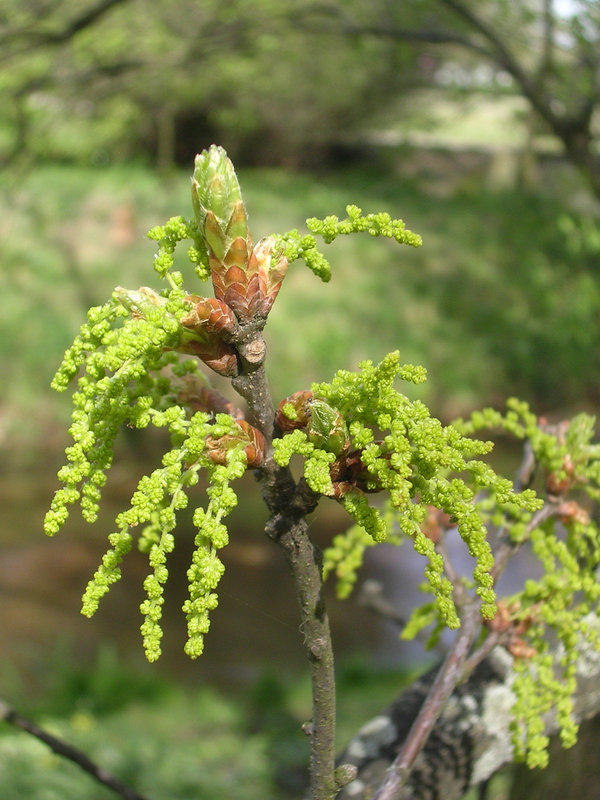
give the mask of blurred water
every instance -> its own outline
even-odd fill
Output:
[[[112,641],[120,658],[147,670],[141,647],[139,603],[144,599],[142,583],[149,570],[146,556],[134,550],[124,560],[123,577],[102,600],[97,614],[89,621],[79,614],[81,595],[107,547],[106,537],[116,514],[125,507],[135,486],[131,463],[115,464],[105,493],[100,520],[91,527],[74,512],[63,530],[51,540],[43,534],[42,519],[56,487],[53,470],[0,475],[0,694],[3,690],[3,676],[18,675],[24,684],[38,689],[49,663],[60,652],[84,664],[90,662],[102,642]],[[252,682],[265,668],[285,675],[305,670],[306,664],[295,596],[285,559],[277,546],[263,535],[266,512],[260,501],[252,476],[245,476],[240,487],[240,504],[230,517],[230,544],[221,552],[226,569],[218,591],[220,597],[202,657],[193,662],[182,652],[187,631],[181,607],[187,595],[187,577],[195,533],[187,516],[177,530],[177,545],[168,562],[170,575],[165,594],[163,657],[149,669],[196,684],[206,681],[228,688]],[[326,592],[337,658],[360,653],[377,666],[410,667],[432,657],[419,643],[400,643],[399,628],[359,606],[355,600],[337,601],[330,581]],[[413,552],[409,542],[400,548],[384,544],[370,549],[360,577],[377,579],[383,584],[385,597],[406,617],[425,597],[416,589],[423,579],[424,559]],[[348,518],[338,504],[325,500],[310,523],[311,538],[323,547],[348,526]],[[504,592],[514,592],[537,568],[525,554],[512,565],[501,586]],[[457,534],[449,533],[447,545],[455,566],[468,575],[473,564]]]
[[[0,481],[0,689],[3,674],[17,673],[35,688],[58,646],[85,664],[102,641],[111,640],[124,660],[143,661],[139,626],[142,620],[138,609],[143,597],[142,581],[149,570],[146,556],[134,550],[124,560],[122,580],[111,587],[91,621],[79,615],[81,594],[107,547],[106,538],[115,515],[122,510],[135,486],[124,467],[114,467],[99,521],[91,527],[74,511],[65,528],[51,540],[44,535],[41,522],[56,485],[51,472],[4,475]],[[231,542],[221,553],[227,569],[219,587],[219,606],[213,613],[204,655],[194,663],[182,652],[187,632],[181,607],[187,592],[186,571],[189,565],[194,533],[188,520],[177,530],[177,545],[168,563],[170,575],[165,594],[163,656],[152,668],[192,682],[210,681],[227,687],[254,679],[261,669],[297,673],[306,666],[295,596],[284,558],[277,546],[262,534],[266,513],[258,506],[252,519],[241,498],[239,507],[230,517]],[[351,601],[341,602],[330,596],[329,609],[337,655],[368,652],[387,661],[394,653],[387,626]],[[346,525],[347,518],[335,502],[325,502],[317,518],[311,521],[311,535],[324,545]],[[244,492],[256,497],[251,476],[244,486]],[[397,630],[390,637],[397,644]],[[250,501],[250,509],[256,506],[256,499]]]

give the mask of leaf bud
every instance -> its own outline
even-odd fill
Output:
[[[188,329],[195,331],[201,329],[211,333],[219,334],[223,333],[234,334],[238,327],[237,320],[230,307],[223,302],[214,298],[207,298],[194,295],[189,295],[185,298],[192,306],[190,313],[181,318],[181,324]]]
[[[254,266],[257,270],[259,279],[259,290],[256,298],[248,299],[251,307],[258,305],[257,314],[266,319],[276,298],[288,268],[288,260],[283,256],[273,264],[272,255],[276,240],[274,235],[260,240],[254,248],[250,257],[249,271],[253,271]]]
[[[346,422],[342,414],[320,398],[315,398],[309,402],[310,420],[308,430],[308,440],[317,447],[324,449],[338,456],[347,451],[350,446],[350,439]]]
[[[242,198],[240,186],[232,163],[222,146],[212,146],[196,156],[192,181],[192,201],[198,229],[207,246],[219,260],[223,259],[231,243],[239,237],[245,240],[249,237],[246,214]]]
[[[206,440],[206,452],[214,463],[223,465],[227,464],[228,454],[233,448],[241,445],[247,459],[247,468],[256,468],[261,466],[265,458],[266,444],[263,434],[257,429],[244,420],[236,420],[232,422],[231,432],[218,436],[209,435]]]
[[[299,429],[306,428],[310,420],[310,403],[314,397],[313,392],[309,390],[302,390],[294,393],[279,403],[276,415],[276,423],[283,432]]]

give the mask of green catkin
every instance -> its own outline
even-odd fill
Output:
[[[204,636],[210,627],[209,612],[217,606],[218,598],[215,590],[224,571],[224,566],[216,552],[228,543],[227,529],[221,521],[237,504],[237,497],[229,485],[232,480],[241,477],[246,467],[246,457],[242,449],[234,449],[229,452],[226,465],[207,465],[210,477],[210,487],[208,491],[210,499],[207,509],[197,508],[194,514],[194,524],[198,530],[195,540],[196,547],[188,573],[189,589],[189,599],[183,604],[183,610],[186,615],[188,627],[188,639],[185,646],[185,652],[192,658],[196,658],[202,654],[204,647]]]
[[[285,256],[290,263],[299,259],[304,261],[311,271],[325,282],[331,279],[331,265],[323,254],[318,250],[315,234],[322,237],[325,244],[330,244],[340,235],[350,235],[356,233],[366,233],[374,237],[381,236],[394,239],[398,243],[418,247],[423,243],[421,237],[406,228],[403,220],[394,220],[385,212],[362,216],[362,210],[353,204],[346,207],[347,218],[340,221],[335,215],[328,216],[323,219],[311,218],[305,221],[311,233],[302,235],[296,228],[283,234],[276,234],[275,254]]]
[[[557,720],[563,745],[569,748],[576,740],[577,726],[572,717],[576,667],[581,642],[600,650],[599,634],[589,623],[590,613],[599,614],[600,588],[596,575],[599,554],[600,533],[594,521],[581,522],[575,517],[563,520],[560,527],[553,516],[530,530],[534,507],[529,502],[507,503],[503,514],[497,514],[498,499],[506,499],[506,486],[497,482],[497,494],[491,493],[486,505],[494,510],[494,520],[516,544],[528,540],[543,569],[541,577],[527,579],[522,590],[505,601],[519,609],[519,618],[534,620],[522,638],[530,649],[529,657],[515,659],[513,722],[512,727],[516,758],[527,762],[530,767],[544,767],[548,760],[548,740],[544,733],[543,716],[553,710]],[[560,431],[541,424],[525,403],[510,398],[505,414],[491,409],[475,412],[466,422],[461,420],[453,424],[464,434],[487,429],[503,430],[520,439],[529,441],[539,472],[574,481],[574,488],[594,499],[598,498],[600,446],[594,440],[594,418],[584,414],[577,415]],[[548,646],[549,636],[561,643],[557,655],[553,658]],[[570,462],[574,473],[568,474],[564,464]]]
[[[365,549],[372,546],[376,543],[374,538],[368,533],[363,526],[356,524],[343,534],[335,536],[332,543],[325,551],[323,557],[323,576],[325,580],[331,573],[335,574],[337,580],[336,587],[338,597],[343,600],[350,595],[355,585],[358,570],[362,565]]]
[[[52,384],[61,392],[83,367],[73,399],[74,408],[70,433],[74,443],[66,449],[67,462],[58,475],[64,486],[56,492],[44,522],[46,532],[53,536],[67,520],[70,506],[79,502],[84,520],[95,522],[107,471],[112,464],[114,441],[124,423],[142,429],[150,424],[168,429],[173,449],[163,456],[163,466],[141,478],[128,508],[115,520],[116,532],[109,536],[110,547],[86,589],[82,601],[82,613],[88,617],[94,614],[101,599],[121,575],[120,563],[132,546],[134,531],[142,530],[139,546],[148,553],[151,571],[143,583],[147,597],[141,605],[143,646],[148,660],[155,661],[160,655],[163,588],[168,576],[166,560],[175,543],[172,532],[176,527],[176,513],[188,503],[187,490],[197,482],[199,469],[204,468],[217,480],[212,461],[204,453],[206,436],[212,432],[217,436],[228,430],[227,417],[211,423],[207,414],[197,413],[187,420],[185,410],[172,401],[177,392],[163,373],[167,366],[176,366],[175,374],[182,375],[194,370],[189,359],[184,360],[166,348],[176,343],[179,332],[176,316],[183,311],[182,292],[173,288],[167,295],[167,303],[144,309],[145,317],[126,317],[127,311],[116,296],[104,306],[91,310],[86,324],[65,356]],[[167,250],[176,239],[186,233],[180,220],[160,234]],[[240,464],[236,462],[231,477],[240,474]],[[231,498],[228,494],[223,508],[231,506]]]
[[[438,508],[456,520],[458,530],[475,562],[473,573],[483,617],[492,618],[496,608],[492,576],[493,558],[487,539],[486,519],[476,500],[476,490],[482,488],[495,494],[496,504],[533,510],[541,504],[532,492],[514,493],[510,482],[498,477],[486,464],[474,457],[489,452],[492,443],[465,438],[455,427],[445,425],[431,416],[424,403],[410,400],[394,388],[397,378],[417,383],[425,380],[424,370],[410,365],[401,366],[398,353],[394,351],[375,366],[371,361],[362,362],[356,372],[339,370],[331,383],[318,383],[311,386],[314,396],[340,414],[346,422],[352,446],[359,453],[364,469],[363,481],[367,490],[388,492],[390,515],[382,512],[359,487],[342,489],[340,501],[353,520],[376,541],[383,541],[396,526],[413,541],[414,548],[428,560],[425,572],[440,620],[451,627],[458,627],[458,615],[453,601],[451,584],[443,575],[443,561],[432,544],[419,530],[429,505]],[[296,429],[274,442],[274,456],[279,465],[287,465],[294,453],[304,456],[304,474],[312,489],[330,496],[335,490],[326,473],[327,461],[320,455],[318,481],[314,478],[316,449],[312,448],[304,431]],[[360,563],[364,549],[353,532],[345,550],[336,544],[337,556],[325,553],[329,571],[335,571],[341,563],[339,553],[344,552],[344,576],[339,589],[346,594]],[[329,236],[337,227],[331,218],[324,228]],[[451,477],[451,473],[465,475],[469,478]],[[357,547],[351,554],[351,544]]]

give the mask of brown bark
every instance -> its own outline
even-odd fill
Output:
[[[310,763],[310,795],[313,800],[333,800],[338,788],[334,774],[335,762],[335,683],[333,650],[328,616],[324,605],[321,554],[309,538],[306,517],[316,506],[319,497],[310,490],[303,479],[296,484],[288,468],[279,467],[272,459],[272,442],[275,413],[264,368],[265,349],[261,334],[249,325],[242,328],[239,345],[241,373],[231,381],[235,389],[248,403],[253,422],[265,438],[266,463],[259,469],[265,502],[271,513],[265,529],[268,536],[282,548],[293,578],[299,606],[304,644],[311,671],[313,720],[304,728],[310,737],[311,750]]]

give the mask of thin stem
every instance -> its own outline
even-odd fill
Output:
[[[505,636],[502,632],[491,631],[488,635],[484,642],[468,657],[464,663],[462,680],[466,680],[469,676],[476,668],[491,652],[494,648],[500,644]]]
[[[267,526],[268,535],[278,541],[283,550],[293,576],[301,617],[301,630],[304,636],[304,645],[311,669],[313,723],[309,728],[311,740],[310,773],[311,780],[310,795],[313,800],[333,800],[338,789],[334,777],[335,759],[335,683],[333,651],[328,618],[323,597],[321,554],[308,538],[306,519],[302,517],[296,520],[289,516],[275,515]]]
[[[494,554],[494,565],[491,572],[495,584],[504,570],[508,562],[521,546],[523,542],[531,532],[549,518],[556,515],[556,503],[546,503],[543,508],[534,513],[530,521],[526,527],[524,535],[521,541],[517,542],[513,542],[504,538]]]
[[[241,329],[237,336],[232,341],[237,347],[241,363],[241,373],[232,379],[232,386],[244,399],[248,405],[254,424],[264,435],[269,453],[271,448],[275,412],[264,365],[264,360],[266,353],[266,346],[260,331],[256,331],[248,340],[244,340],[245,329]]]
[[[126,800],[148,800],[144,796],[127,786],[107,771],[97,765],[84,753],[63,740],[44,730],[28,719],[19,714],[16,710],[0,699],[0,719],[33,736],[50,747],[53,752],[73,762],[90,775],[98,782],[112,790]]]
[[[479,628],[479,608],[475,604],[465,611],[461,627],[437,675],[433,685],[419,712],[409,732],[404,745],[389,769],[383,782],[371,800],[398,800],[417,757],[423,748],[448,700],[462,676],[464,664]]]
[[[309,538],[306,517],[317,505],[319,496],[312,492],[303,480],[295,482],[288,468],[279,467],[272,458],[272,444],[274,421],[274,409],[264,367],[265,348],[260,331],[244,340],[242,330],[238,347],[242,369],[241,374],[231,380],[233,387],[247,401],[255,426],[264,434],[267,446],[265,462],[260,471],[264,500],[271,513],[265,529],[268,536],[282,548],[292,574],[301,617],[300,628],[304,636],[304,644],[311,671],[313,719],[309,730],[311,738],[310,777],[312,800],[333,800],[338,788],[335,779],[335,724],[336,720],[334,658],[328,617],[324,603],[321,554]]]

